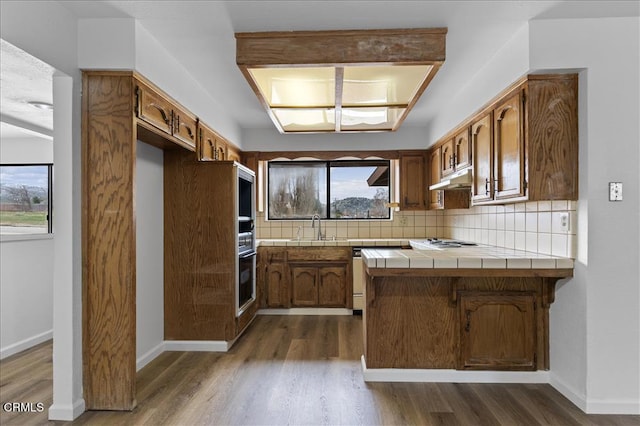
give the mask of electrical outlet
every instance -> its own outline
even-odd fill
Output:
[[[407,226],[408,222],[407,217],[403,216],[400,216],[399,219],[400,226],[404,227]]]
[[[560,225],[561,231],[565,232],[569,232],[570,228],[570,221],[569,217],[570,217],[568,212],[564,212],[559,215],[560,219]]]
[[[609,201],[622,201],[623,197],[622,196],[622,183],[620,182],[610,182],[609,185]]]

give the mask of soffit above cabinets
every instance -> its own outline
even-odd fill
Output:
[[[339,133],[396,131],[444,62],[447,28],[424,29],[317,31],[236,33],[236,62],[276,127],[282,133]]]

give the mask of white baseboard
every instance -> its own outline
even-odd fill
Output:
[[[4,348],[0,349],[0,359],[3,359],[15,354],[23,351],[53,338],[53,330],[50,330],[39,334],[10,345]]]
[[[610,399],[589,399],[582,393],[577,392],[576,390],[561,380],[555,375],[551,375],[549,384],[584,412],[588,414],[628,415],[640,415],[640,400],[636,399],[624,399],[620,400]]]
[[[164,341],[164,351],[194,351],[217,352],[227,352],[233,343],[234,342],[220,341],[191,341],[183,340],[179,341]]]
[[[363,354],[361,360],[364,382],[433,382],[466,383],[549,383],[549,371],[533,371],[529,372],[519,371],[462,371],[450,369],[397,369],[393,368],[373,369],[367,368],[365,359]]]
[[[261,309],[257,311],[257,315],[353,315],[353,311],[351,309],[341,308],[292,308],[288,309]]]
[[[68,405],[64,404],[54,404],[49,407],[48,414],[48,419],[54,421],[72,421],[81,415],[85,410],[85,401],[81,398],[72,404]]]
[[[632,415],[640,415],[640,401],[636,399],[631,399],[617,400],[609,399],[605,400],[601,399],[588,399],[586,412],[587,414]]]
[[[136,371],[140,370],[157,357],[162,354],[165,350],[165,342],[163,341],[153,348],[144,354],[136,360]]]
[[[580,393],[567,384],[561,380],[553,373],[550,378],[549,384],[584,412],[587,413],[587,405],[586,396],[582,393]]]

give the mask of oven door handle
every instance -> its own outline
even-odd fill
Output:
[[[244,259],[252,257],[256,255],[257,254],[255,250],[250,250],[240,254],[239,257],[240,259]]]

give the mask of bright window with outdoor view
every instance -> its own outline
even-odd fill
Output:
[[[46,234],[51,232],[51,223],[50,219],[51,207],[51,172],[52,166],[48,164],[42,165],[0,165],[0,233],[4,235],[29,234]]]
[[[270,162],[268,168],[268,219],[309,219],[316,214],[325,219],[390,219],[390,210],[386,205],[390,200],[390,162],[386,160],[362,160],[356,161]]]

